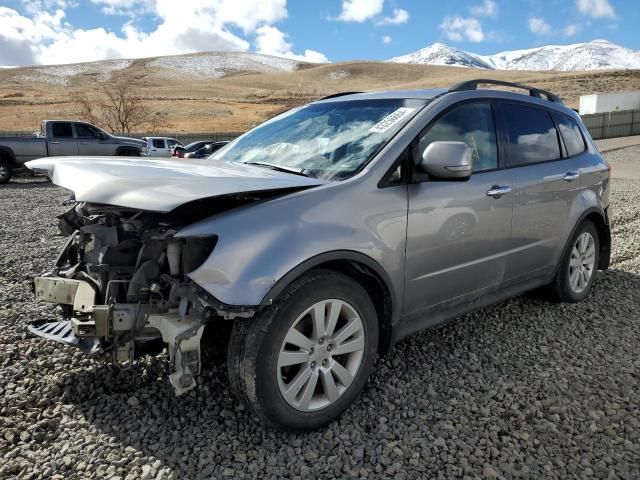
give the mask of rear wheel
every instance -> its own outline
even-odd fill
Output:
[[[10,179],[12,175],[12,167],[10,163],[5,159],[4,158],[0,158],[0,184],[2,184],[7,183]]]
[[[339,416],[353,401],[363,388],[373,368],[377,351],[378,335],[378,323],[375,308],[366,291],[349,277],[335,272],[318,270],[310,273],[293,282],[275,303],[256,318],[236,320],[231,336],[228,354],[228,371],[232,387],[238,396],[262,419],[283,430],[292,431],[305,431],[321,427]]]
[[[596,276],[600,249],[598,232],[594,224],[587,220],[581,224],[571,239],[563,256],[557,273],[553,283],[549,287],[554,298],[560,301],[573,302],[581,301],[588,295]]]

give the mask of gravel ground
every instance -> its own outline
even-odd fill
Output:
[[[63,190],[31,178],[0,187],[3,203],[0,231],[0,478],[9,478],[233,478],[328,477],[463,478],[640,478],[640,327],[637,320],[640,282],[640,186],[636,180],[613,181],[615,243],[612,269],[600,275],[590,299],[578,305],[552,304],[529,295],[469,314],[452,324],[432,329],[399,344],[390,356],[381,359],[366,391],[340,420],[323,430],[305,435],[291,435],[264,428],[231,396],[223,365],[208,370],[199,389],[177,400],[165,378],[166,360],[163,356],[140,362],[127,371],[94,361],[70,349],[25,335],[27,321],[53,316],[49,306],[33,304],[28,282],[33,274],[49,267],[64,240],[56,235],[53,216],[62,211]],[[611,154],[612,162],[640,157],[640,146]]]

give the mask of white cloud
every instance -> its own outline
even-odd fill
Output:
[[[617,17],[614,9],[609,2],[609,0],[576,0],[576,5],[580,13],[595,18],[607,18],[614,19]]]
[[[407,23],[410,17],[409,13],[403,9],[397,8],[393,10],[393,11],[391,16],[387,16],[382,18],[375,23],[381,25],[397,25]]]
[[[485,38],[481,23],[475,18],[465,18],[458,16],[446,16],[438,27],[450,41],[461,41],[466,40],[477,43],[482,42]]]
[[[546,22],[544,18],[538,17],[532,17],[528,19],[528,26],[530,31],[536,35],[541,36],[549,36],[552,32],[552,27]]]
[[[496,18],[498,15],[498,11],[499,11],[497,3],[493,0],[485,0],[481,5],[471,6],[470,11],[471,15],[478,17],[479,16],[486,16]]]
[[[63,8],[56,9],[54,14],[49,14],[44,10],[25,10],[25,15],[9,8],[0,6],[0,65],[61,64],[115,58],[134,58],[206,51],[248,51],[251,45],[246,36],[256,35],[257,49],[268,50],[271,54],[317,62],[327,62],[326,55],[312,50],[307,50],[301,55],[294,54],[285,34],[270,25],[287,17],[286,0],[162,0],[90,0],[112,14],[132,16],[132,20],[124,24],[120,32],[109,31],[103,28],[87,29],[75,28],[67,22]],[[147,11],[158,18],[158,25],[151,31],[143,31],[132,22],[140,11]],[[74,0],[40,0],[31,3],[41,6],[56,5],[63,7],[70,6]]]
[[[316,51],[307,49],[302,56],[292,53],[292,44],[286,41],[286,34],[281,31],[277,28],[272,26],[265,25],[257,29],[255,42],[257,52],[264,54],[289,58],[302,61],[306,61],[316,63],[327,63],[329,59],[323,54]]]
[[[577,34],[582,30],[582,26],[579,24],[570,24],[563,28],[563,36],[567,37],[571,37],[576,35]]]
[[[384,0],[342,0],[342,9],[339,15],[331,19],[347,22],[353,22],[362,23],[380,14],[383,9]]]
[[[392,37],[388,36],[383,36],[382,39],[383,44],[390,44],[392,41]]]

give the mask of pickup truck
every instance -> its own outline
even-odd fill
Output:
[[[133,138],[113,136],[86,122],[57,120],[46,120],[41,123],[40,133],[32,137],[0,137],[0,184],[8,182],[14,170],[22,167],[25,162],[42,157],[65,156],[114,156],[140,156],[147,143]]]

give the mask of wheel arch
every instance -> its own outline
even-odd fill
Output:
[[[129,152],[135,152],[135,154],[140,155],[141,155],[141,149],[137,147],[133,146],[119,146],[116,150],[115,155],[118,156],[124,156],[125,154],[129,154]]]
[[[564,258],[567,249],[571,247],[570,243],[576,232],[585,221],[591,221],[594,225],[598,233],[600,247],[599,252],[598,270],[604,270],[609,269],[611,249],[611,234],[607,208],[603,211],[595,207],[591,207],[584,212],[575,223],[568,237],[567,241],[560,258]]]
[[[378,352],[382,354],[386,353],[390,350],[392,343],[392,327],[394,323],[394,312],[397,305],[391,279],[379,263],[373,259],[359,252],[345,250],[329,252],[315,256],[301,263],[292,269],[279,279],[264,297],[261,304],[268,305],[294,281],[309,271],[320,269],[331,270],[348,276],[364,287],[370,296],[378,315],[379,333]]]
[[[5,160],[7,160],[10,164],[15,166],[16,162],[16,158],[14,153],[11,148],[3,146],[0,146],[0,159]]]

